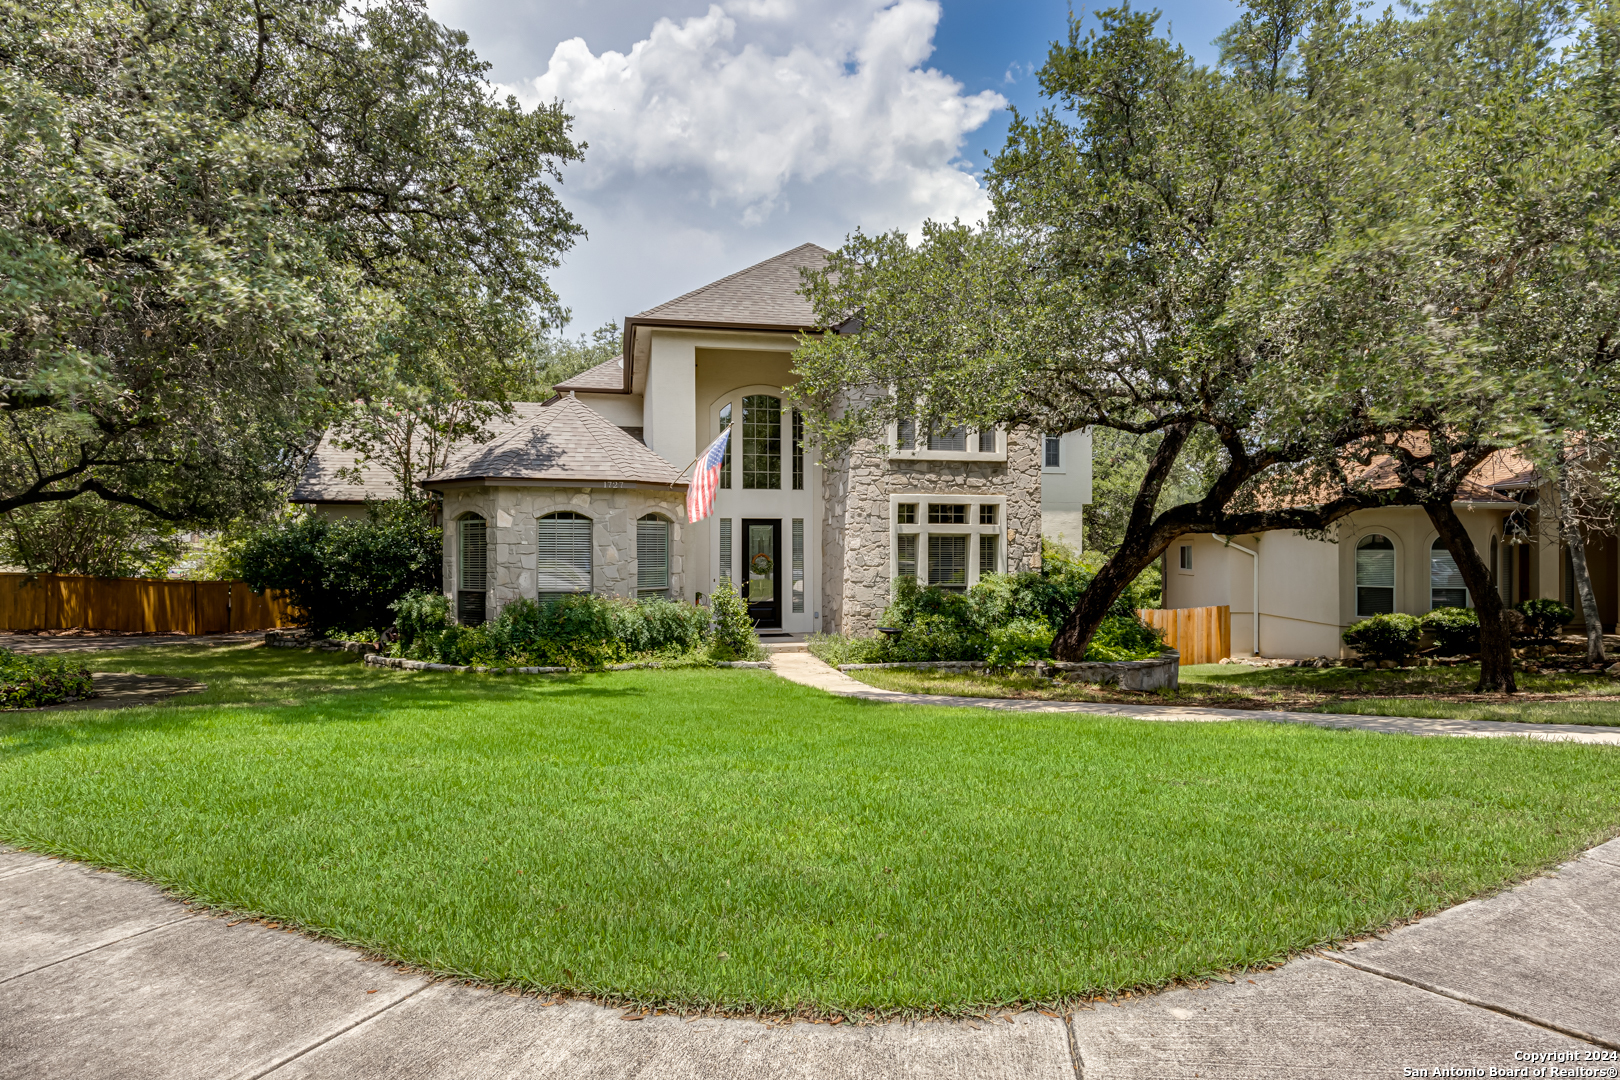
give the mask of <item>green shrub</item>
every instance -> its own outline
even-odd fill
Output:
[[[637,602],[622,601],[615,605],[614,614],[617,637],[631,653],[653,653],[690,652],[701,647],[708,636],[710,625],[710,614],[699,606],[662,599],[650,599]]]
[[[880,636],[852,637],[836,634],[812,634],[805,639],[808,651],[822,661],[834,667],[844,664],[871,663],[883,662],[885,643]]]
[[[990,668],[1003,670],[1049,657],[1054,631],[1045,621],[1031,618],[1018,618],[988,632],[984,658]]]
[[[709,628],[709,612],[695,606],[664,600],[637,602],[580,593],[542,604],[528,598],[505,604],[494,619],[476,628],[451,624],[448,599],[437,593],[413,592],[395,602],[399,641],[392,654],[447,664],[483,666],[560,666],[578,670],[595,670],[637,654],[657,654],[660,659],[674,661],[701,648]]]
[[[1365,659],[1380,660],[1405,660],[1415,654],[1422,630],[1419,620],[1414,616],[1402,613],[1386,613],[1367,618],[1346,629],[1342,635],[1342,640],[1357,651]]]
[[[285,593],[305,627],[352,629],[385,624],[392,603],[411,591],[438,591],[442,582],[442,529],[432,521],[426,503],[402,501],[369,502],[365,519],[330,519],[303,511],[253,531],[241,543],[235,559],[242,578],[256,593],[274,589]]]
[[[710,652],[711,658],[717,661],[758,660],[766,655],[759,644],[746,604],[730,581],[722,581],[711,596],[711,608],[713,624]]]
[[[388,606],[396,613],[395,625],[398,631],[397,656],[414,656],[419,645],[430,650],[435,647],[437,638],[449,625],[449,599],[440,593],[417,590],[406,593]]]
[[[73,699],[87,698],[95,695],[91,674],[82,661],[68,658],[21,654],[0,647],[0,708],[7,709],[33,708],[56,704]]]
[[[885,640],[881,654],[883,662],[966,661],[983,659],[987,648],[987,638],[974,627],[947,613],[917,615],[895,638]]]
[[[1445,607],[1432,610],[1420,619],[1421,627],[1433,637],[1441,655],[1450,656],[1478,652],[1480,624],[1477,612],[1470,608]]]
[[[1574,610],[1558,601],[1547,597],[1518,602],[1514,607],[1524,618],[1524,634],[1533,640],[1542,641],[1555,641],[1564,626],[1574,618]]]
[[[1095,662],[1112,662],[1145,660],[1157,657],[1164,648],[1160,633],[1144,623],[1132,612],[1124,614],[1112,609],[1103,619],[1088,646],[1084,659]]]

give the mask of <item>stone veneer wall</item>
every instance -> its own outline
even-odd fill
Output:
[[[853,635],[871,633],[886,607],[891,593],[890,566],[892,526],[888,496],[903,493],[968,497],[998,495],[1006,498],[1004,529],[1011,529],[1014,537],[1006,543],[1006,566],[1010,571],[1038,568],[1041,546],[1041,505],[1040,436],[1018,428],[1007,434],[1007,462],[915,460],[892,460],[877,451],[877,442],[863,439],[846,459],[824,473],[822,630]]]
[[[447,594],[454,597],[459,537],[455,522],[468,511],[482,515],[487,523],[489,586],[486,613],[492,619],[503,605],[521,597],[536,597],[536,519],[551,512],[573,510],[593,519],[592,592],[634,598],[636,594],[636,520],[649,513],[658,513],[672,521],[670,553],[670,596],[675,599],[685,599],[684,567],[685,495],[684,489],[513,486],[452,489],[445,493],[444,579]]]

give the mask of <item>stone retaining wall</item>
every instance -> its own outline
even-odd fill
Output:
[[[1108,662],[1077,662],[1043,661],[1018,666],[1018,670],[1030,670],[1039,675],[1057,672],[1056,678],[1068,681],[1118,685],[1125,689],[1145,691],[1179,687],[1180,656],[1178,651],[1169,648],[1153,659],[1142,661]],[[924,669],[954,671],[985,670],[988,664],[981,661],[934,661],[839,665],[838,670],[843,672],[871,669]]]

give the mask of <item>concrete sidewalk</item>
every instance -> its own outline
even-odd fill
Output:
[[[1561,725],[1300,712],[1277,710],[1245,710],[1173,705],[1095,703],[1005,699],[905,693],[877,688],[846,675],[806,652],[772,655],[772,671],[788,680],[841,695],[888,703],[972,707],[1005,711],[1105,715],[1166,722],[1197,722],[1251,720],[1307,724],[1315,726],[1417,734],[1483,737],[1523,736],[1534,739],[1620,746],[1620,729],[1584,725]]]
[[[442,982],[365,958],[357,951],[257,924],[193,913],[151,887],[70,863],[0,849],[0,1077],[15,1080],[332,1078],[450,1080],[619,1078],[725,1080],[742,1078],[1031,1080],[1400,1076],[1408,1069],[1508,1067],[1527,1064],[1515,1054],[1556,1054],[1612,1077],[1620,1029],[1620,841],[1614,841],[1508,893],[1463,905],[1340,954],[1315,955],[1251,977],[1078,1011],[1066,1018],[1026,1012],[970,1021],[840,1025],[651,1016],[641,1019],[583,1001],[556,1003]]]

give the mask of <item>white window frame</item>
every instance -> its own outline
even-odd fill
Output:
[[[930,534],[968,536],[966,588],[970,589],[979,581],[978,537],[987,533],[1000,537],[997,547],[998,572],[1007,573],[1009,540],[1006,514],[1007,496],[968,495],[917,492],[890,495],[888,513],[890,544],[888,572],[891,584],[899,573],[899,536],[917,536],[916,580],[923,586],[927,585],[928,538]],[[929,502],[967,506],[967,523],[947,525],[927,523]],[[906,503],[916,503],[918,507],[915,524],[898,525],[898,506]],[[995,523],[981,526],[979,506],[990,505],[995,506]]]
[[[1369,537],[1378,536],[1388,540],[1392,547],[1391,598],[1391,612],[1401,612],[1401,589],[1400,585],[1402,564],[1400,543],[1392,530],[1375,527],[1356,537],[1355,543],[1351,550],[1351,575],[1353,620],[1373,618],[1375,614],[1363,614],[1361,610],[1360,595],[1361,584],[1355,563],[1356,552],[1360,550],[1360,544]],[[1364,586],[1368,588],[1384,588],[1384,586]]]
[[[970,461],[1003,462],[1007,461],[1007,430],[999,425],[994,429],[995,439],[995,449],[988,452],[977,450],[979,430],[967,428],[966,449],[957,451],[919,449],[903,450],[898,448],[898,424],[892,423],[887,426],[885,439],[889,448],[888,458],[892,460]],[[926,446],[927,431],[918,425],[915,442]]]
[[[1436,549],[1436,544],[1452,561],[1453,569],[1457,571],[1459,583],[1461,579],[1460,569],[1456,566],[1454,557],[1445,546],[1438,534],[1430,540],[1426,562],[1429,577],[1428,598],[1429,610],[1436,610],[1433,597],[1435,592],[1433,554]],[[1461,587],[1464,593],[1464,602],[1461,606],[1466,609],[1471,609],[1475,607],[1474,598],[1464,582]]]
[[[1178,560],[1177,569],[1178,573],[1190,575],[1194,572],[1194,552],[1192,543],[1178,544]]]

